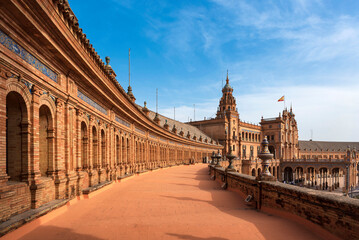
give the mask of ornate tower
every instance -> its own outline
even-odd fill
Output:
[[[227,71],[226,85],[223,87],[222,92],[223,94],[220,100],[219,106],[217,111],[216,118],[224,118],[226,114],[230,113],[234,113],[234,115],[238,115],[238,113],[236,107],[236,101],[232,94],[233,92],[233,88],[229,85],[228,70]]]
[[[216,120],[217,119],[223,122],[222,126],[224,129],[219,131],[224,131],[222,137],[218,138],[219,142],[224,146],[223,154],[228,154],[231,147],[232,149],[232,154],[238,157],[240,148],[239,143],[239,115],[236,108],[236,101],[233,95],[233,88],[229,84],[228,71],[227,69],[227,73],[226,84],[222,90],[222,94],[216,116]]]

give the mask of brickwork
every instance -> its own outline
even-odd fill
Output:
[[[188,163],[192,160],[199,162],[214,151],[223,148],[193,126],[188,126],[191,135],[202,134],[197,138],[189,138],[182,136],[165,126],[159,125],[123,91],[115,78],[116,74],[106,65],[101,60],[78,25],[76,17],[71,18],[68,13],[73,14],[66,1],[54,1],[50,0],[29,2],[4,0],[0,7],[0,29],[2,38],[9,41],[0,41],[0,204],[0,222],[14,215],[32,208],[36,208],[55,199],[73,198],[82,194],[83,189],[108,181],[114,181],[120,176],[171,165]],[[184,125],[173,120],[168,120],[174,125]],[[191,154],[184,156],[177,155],[186,151]],[[30,26],[22,28],[24,21]],[[25,56],[32,57],[35,63],[29,60]],[[41,20],[32,18],[41,15]]]
[[[238,192],[244,197],[251,195],[252,197],[249,203],[261,210],[294,219],[300,223],[309,226],[312,230],[319,231],[322,236],[328,236],[327,240],[331,236],[326,234],[323,229],[343,239],[357,239],[359,235],[359,203],[357,200],[334,194],[320,192],[313,190],[285,184],[278,182],[273,182],[257,181],[254,177],[243,174],[235,173],[226,173],[223,168],[218,168],[210,167],[210,176],[222,184],[227,183],[228,189]]]

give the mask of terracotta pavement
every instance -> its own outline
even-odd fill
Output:
[[[54,212],[52,219],[41,218],[30,223],[5,236],[3,239],[85,239],[93,240],[102,239],[180,239],[195,240],[260,239],[290,240],[301,239],[309,240],[314,239],[321,239],[309,230],[302,226],[292,221],[257,211],[245,205],[243,200],[238,194],[220,189],[219,183],[209,180],[207,165],[200,164],[192,166],[182,166],[163,169],[134,177],[122,182],[113,184],[107,189],[88,199],[84,199]]]

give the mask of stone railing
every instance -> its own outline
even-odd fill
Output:
[[[246,198],[250,195],[250,199],[249,204],[259,210],[272,214],[288,218],[305,225],[326,239],[338,239],[334,236],[345,239],[358,239],[359,233],[359,200],[334,194],[290,185],[279,182],[257,181],[255,177],[234,172],[226,172],[224,168],[216,168],[210,165],[210,172],[211,178],[221,183],[223,187],[239,193],[242,197]]]

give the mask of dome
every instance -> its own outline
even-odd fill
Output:
[[[223,87],[222,92],[233,92],[233,88],[229,85],[228,70],[227,72],[226,85]]]

